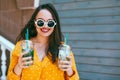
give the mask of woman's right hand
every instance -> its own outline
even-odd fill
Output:
[[[28,68],[31,64],[32,66],[33,62],[32,57],[24,57],[22,56],[27,54],[27,52],[23,52],[25,53],[21,53],[21,55],[19,57],[18,62],[15,67],[14,70],[15,73],[19,76],[20,76],[23,68]]]
[[[25,52],[21,54],[18,60],[18,66],[21,68],[27,68],[34,63],[33,62],[31,55],[30,57],[22,57],[28,53],[26,52]]]

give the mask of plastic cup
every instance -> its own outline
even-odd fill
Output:
[[[28,53],[22,56],[25,57],[30,57],[31,56],[33,61],[34,57],[34,43],[33,45],[32,41],[28,40],[23,40],[21,44],[22,50],[22,52],[26,52]]]
[[[66,57],[70,55],[70,53],[71,49],[69,45],[63,44],[61,46],[60,44],[59,51],[59,57],[58,55],[60,61],[61,60],[65,60],[69,61],[69,58]]]

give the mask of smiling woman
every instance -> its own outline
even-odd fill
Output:
[[[37,31],[39,35],[44,36],[49,36],[51,33],[52,35],[52,33],[54,29],[53,27],[56,25],[55,21],[53,19],[52,14],[47,10],[45,9],[41,9],[43,10],[39,11],[37,15],[35,20],[36,28]]]
[[[59,52],[59,48],[63,41],[63,37],[64,38],[61,31],[59,17],[56,10],[52,4],[44,4],[42,5],[41,5],[36,9],[31,18],[22,30],[19,36],[17,37],[16,41],[17,43],[14,50],[13,50],[9,68],[7,78],[7,80],[35,80],[33,79],[40,80],[79,80],[78,72],[77,71],[75,62],[74,57],[72,51],[71,51],[69,56],[67,56],[68,60],[65,61],[61,60],[58,59]],[[21,43],[22,45],[23,40],[25,40],[26,33],[26,29],[29,36],[27,36],[34,45],[34,54],[33,58],[30,56],[22,57],[25,55],[29,53],[30,52],[22,52]],[[27,42],[26,40],[26,45],[30,45]]]

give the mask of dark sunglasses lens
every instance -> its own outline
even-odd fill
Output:
[[[54,27],[55,24],[54,21],[49,21],[48,24],[49,27]]]
[[[40,27],[41,27],[45,24],[44,23],[42,20],[38,20],[40,21],[37,21],[37,25]]]

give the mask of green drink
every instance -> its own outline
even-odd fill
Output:
[[[32,60],[34,60],[34,46],[32,42],[33,41],[27,40],[23,40],[21,44],[22,50],[22,52],[26,52],[28,54],[23,55],[23,57],[32,57]]]
[[[34,49],[30,49],[26,51],[26,49],[22,49],[22,52],[26,52],[28,53],[22,56],[25,57],[30,57],[31,56],[33,61],[34,57]]]

